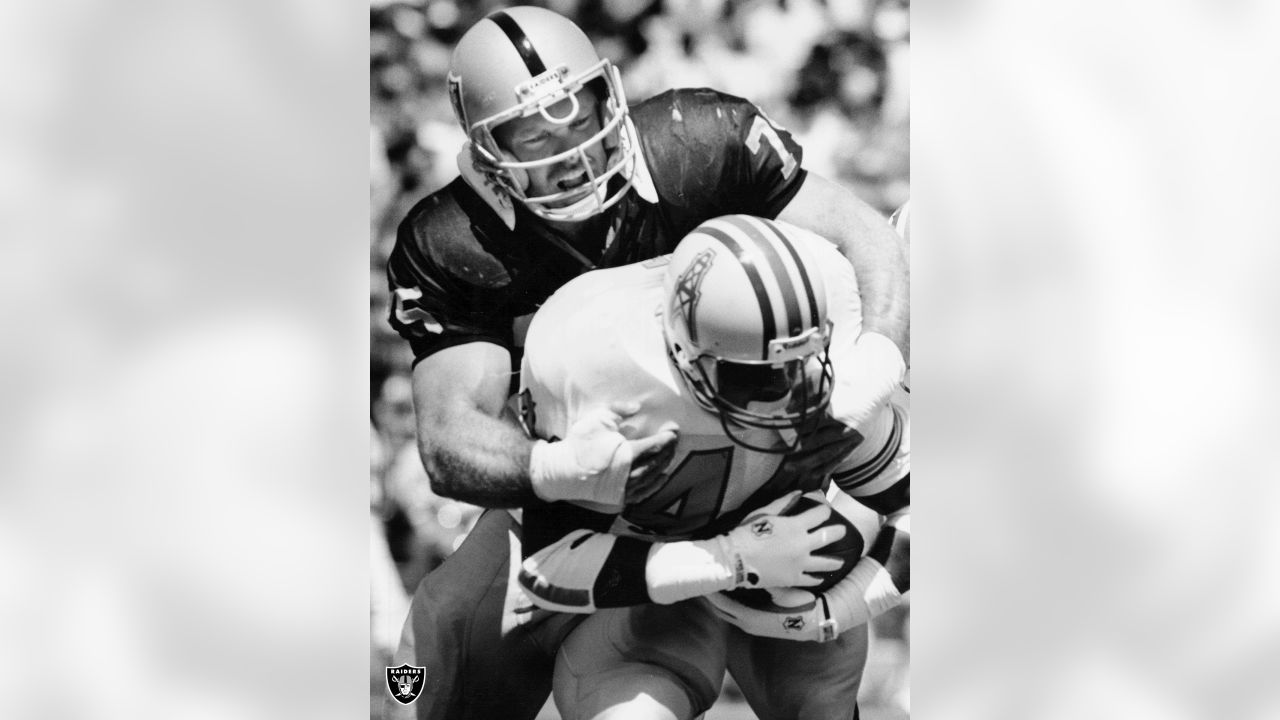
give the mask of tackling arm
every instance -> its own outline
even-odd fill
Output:
[[[863,334],[877,333],[891,340],[901,352],[904,360],[909,356],[909,324],[910,314],[909,267],[903,242],[885,218],[850,191],[814,173],[809,173],[801,189],[779,214],[778,219],[812,231],[832,241],[853,265],[859,287],[863,317]]]
[[[546,501],[577,500],[620,505],[629,482],[641,484],[660,472],[673,453],[677,435],[671,428],[631,441],[619,432],[618,421],[639,409],[639,405],[619,404],[582,413],[561,441],[530,440],[515,423],[501,419],[511,378],[509,351],[492,343],[474,342],[445,348],[419,361],[413,376],[420,453],[435,493],[485,507],[516,507],[534,498]]]
[[[439,495],[487,507],[517,507],[533,497],[528,471],[533,444],[518,427],[500,418],[507,396],[511,376],[509,352],[504,348],[493,343],[473,342],[443,349],[421,360],[414,368],[413,383],[419,450],[434,491]]]

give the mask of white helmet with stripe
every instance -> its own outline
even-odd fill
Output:
[[[607,58],[601,58],[587,36],[571,21],[551,11],[536,7],[514,7],[492,13],[467,30],[454,49],[447,81],[455,116],[469,137],[469,150],[458,161],[471,163],[497,191],[523,204],[542,218],[576,222],[600,213],[620,200],[631,185],[638,143],[628,119],[628,110],[619,72]],[[499,146],[493,135],[494,128],[516,118],[539,115],[557,126],[571,123],[579,114],[578,92],[587,87],[594,88],[599,99],[600,131],[579,145],[547,158],[522,162]],[[577,188],[535,197],[527,196],[529,169],[552,166],[577,158],[588,176],[589,193]],[[606,166],[597,174],[586,157],[587,150],[597,144],[607,152]],[[568,111],[551,109],[568,100]],[[465,178],[470,168],[460,167]],[[584,196],[566,206],[565,201]]]
[[[667,267],[664,289],[663,327],[669,354],[700,405],[716,414],[728,425],[808,431],[830,402],[832,371],[827,352],[832,326],[827,313],[827,298],[822,272],[804,244],[788,236],[796,231],[785,224],[744,215],[715,218],[695,228],[677,246]],[[729,432],[731,438],[743,445],[739,436]]]

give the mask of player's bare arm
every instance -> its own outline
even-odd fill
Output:
[[[582,500],[619,504],[629,482],[644,484],[665,467],[675,447],[675,431],[666,429],[640,439],[628,439],[619,434],[616,422],[627,414],[629,407],[606,408],[577,422],[562,442],[531,441],[517,424],[502,417],[512,372],[507,349],[482,341],[448,347],[425,358],[415,368],[413,379],[420,454],[436,494],[485,507],[517,507],[536,497],[543,500]]]
[[[909,358],[909,324],[910,306],[908,261],[902,240],[885,218],[849,190],[814,173],[809,173],[804,185],[779,215],[779,219],[812,231],[834,242],[854,267],[862,303],[863,333],[878,333],[892,340],[905,359]]]
[[[423,359],[415,367],[413,377],[415,407],[417,415],[419,449],[434,492],[443,496],[487,507],[517,507],[533,496],[527,475],[532,444],[519,428],[501,418],[510,382],[510,358],[507,349],[491,343],[476,342],[445,348]]]

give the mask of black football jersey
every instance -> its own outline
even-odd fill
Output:
[[[518,363],[516,326],[525,320],[561,285],[589,269],[628,264],[671,252],[685,234],[704,221],[724,214],[743,213],[774,219],[804,184],[800,145],[748,101],[707,89],[670,90],[631,107],[630,112],[658,201],[655,205],[642,198],[635,187],[609,212],[588,221],[596,226],[588,241],[573,244],[516,202],[516,228],[510,231],[494,211],[460,178],[415,205],[400,225],[387,270],[392,296],[390,324],[411,343],[416,361],[447,347],[482,340],[508,347]],[[561,246],[570,243],[577,255]]]

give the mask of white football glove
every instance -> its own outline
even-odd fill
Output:
[[[529,473],[533,491],[540,499],[550,502],[562,500],[589,501],[611,505],[622,505],[633,455],[627,440],[619,431],[618,423],[622,416],[612,408],[597,408],[582,414],[569,429],[564,439],[553,442],[537,440],[531,452]]]
[[[652,601],[667,604],[735,588],[753,588],[809,586],[819,583],[820,578],[805,573],[826,572],[840,568],[841,560],[812,553],[816,550],[842,538],[847,530],[843,525],[818,528],[830,516],[831,508],[817,491],[809,495],[821,504],[794,516],[781,515],[801,494],[794,491],[757,510],[729,532],[706,540],[680,541],[654,544],[646,564],[646,580]]]
[[[712,539],[717,543],[721,560],[733,569],[733,587],[761,588],[811,586],[819,583],[821,579],[808,573],[830,572],[839,568],[842,562],[835,558],[812,554],[818,549],[843,538],[847,530],[841,525],[817,527],[829,519],[832,509],[821,492],[815,491],[808,495],[821,503],[795,516],[780,515],[799,497],[796,490],[752,513],[730,532]]]
[[[770,591],[777,609],[754,608],[719,592],[706,596],[718,615],[731,624],[754,636],[800,641],[828,642],[835,639],[843,630],[860,625],[900,603],[901,596],[884,568],[874,559],[864,557],[847,576],[820,597],[798,588]]]

